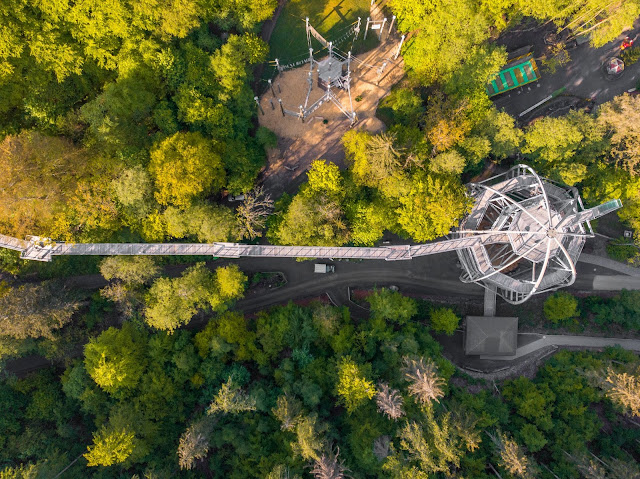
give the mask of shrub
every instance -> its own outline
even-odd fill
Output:
[[[458,326],[460,319],[451,308],[438,308],[431,311],[430,316],[431,328],[438,333],[443,333],[449,336],[453,335]]]
[[[275,148],[277,145],[277,137],[275,133],[269,129],[261,126],[257,129],[256,134],[256,138],[261,145],[266,148]]]
[[[543,309],[546,319],[554,323],[562,322],[573,318],[579,315],[577,299],[570,294],[565,292],[556,292],[545,300]]]
[[[625,68],[637,62],[640,58],[640,45],[635,47],[629,48],[622,52],[621,57],[625,64]]]
[[[627,262],[631,259],[635,257],[638,252],[637,248],[635,246],[627,244],[622,244],[629,241],[621,237],[621,239],[613,241],[608,243],[606,247],[607,253],[612,259],[623,262]]]

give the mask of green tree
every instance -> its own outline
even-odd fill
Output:
[[[580,182],[586,177],[588,169],[604,151],[606,147],[602,129],[592,117],[582,112],[572,112],[565,116],[554,118],[550,117],[544,118],[536,122],[525,131],[523,152],[528,154],[535,163],[537,167],[554,179],[572,185]]]
[[[95,159],[84,150],[76,146],[67,139],[50,137],[33,131],[24,131],[18,135],[9,135],[2,141],[0,151],[0,168],[3,172],[0,178],[0,226],[4,233],[22,238],[27,235],[54,236],[56,220],[77,189],[79,180],[102,170]]]
[[[383,288],[379,290],[375,290],[372,294],[368,296],[367,301],[369,302],[372,318],[388,320],[403,324],[407,323],[411,318],[417,314],[418,308],[416,301],[410,297],[404,296],[398,292],[387,288]]]
[[[519,150],[522,140],[523,133],[515,124],[515,120],[512,116],[505,112],[492,108],[478,127],[479,131],[483,134],[487,135],[491,143],[491,151],[498,159],[502,159],[512,155]]]
[[[136,167],[123,170],[119,176],[112,181],[112,187],[118,201],[132,218],[133,223],[149,213],[154,203],[152,182],[148,172],[143,167],[138,165]]]
[[[398,197],[408,192],[409,179],[403,170],[404,160],[402,153],[395,145],[395,138],[390,135],[371,135],[362,131],[351,130],[344,135],[343,142],[347,159],[350,163],[350,171],[356,184],[360,186],[366,186],[379,189],[383,195],[392,198]]]
[[[474,46],[482,43],[489,35],[487,20],[478,10],[478,3],[470,0],[461,1],[443,0],[429,2],[422,0],[414,2],[404,2],[400,0],[395,0],[389,3],[398,20],[398,29],[403,32],[417,31],[410,43],[406,45],[403,54],[405,64],[411,75],[418,79],[423,84],[428,85],[435,82],[449,79],[459,67],[473,54]]]
[[[225,303],[242,295],[246,278],[235,265],[217,269],[214,274],[207,269],[205,263],[199,263],[184,271],[181,277],[172,279],[168,278],[159,278],[153,283],[146,298],[145,321],[155,328],[172,332],[179,327],[189,322],[200,309],[209,308],[222,313],[226,308]]]
[[[86,370],[95,383],[108,393],[120,396],[130,394],[138,385],[146,368],[146,338],[129,323],[125,323],[120,330],[112,327],[100,334],[97,338],[91,339],[85,347],[84,358]]]
[[[393,227],[393,223],[394,213],[388,202],[381,199],[374,199],[374,201],[361,200],[348,203],[347,210],[347,215],[351,228],[351,239],[353,243],[359,246],[374,246],[376,242],[382,238],[384,231]]]
[[[74,314],[78,310],[80,303],[70,297],[69,293],[65,287],[57,283],[49,281],[24,285],[12,288],[0,297],[0,337],[4,336],[17,339],[36,338],[44,337],[50,339],[54,339],[54,332],[60,329],[70,322]]]
[[[569,293],[560,291],[553,294],[546,299],[543,308],[546,319],[556,324],[576,317],[579,315],[577,299]]]
[[[277,0],[242,0],[238,1],[226,0],[215,0],[209,4],[216,23],[226,30],[232,30],[236,28],[243,30],[253,30],[260,23],[271,18],[277,5]]]
[[[430,160],[430,169],[436,173],[443,173],[458,174],[462,173],[466,164],[466,160],[457,150],[451,150],[439,154]]]
[[[224,185],[225,175],[222,165],[222,159],[215,149],[215,145],[198,133],[177,133],[164,140],[152,149],[149,168],[154,178],[157,189],[155,196],[159,203],[166,205],[171,204],[181,207],[188,207],[197,198],[219,189]]]
[[[338,201],[323,194],[308,196],[304,194],[297,194],[284,214],[275,234],[275,239],[279,244],[292,245],[338,246],[348,242],[349,235],[342,207]]]
[[[635,176],[640,175],[640,97],[623,94],[604,104],[598,112],[597,122],[605,128],[612,145],[612,156],[617,165],[625,169]]]
[[[343,357],[338,364],[338,381],[336,386],[336,390],[341,402],[345,407],[348,413],[353,413],[369,399],[373,398],[376,392],[374,384],[366,378],[360,366],[349,357]]]
[[[247,282],[247,278],[237,265],[233,264],[228,266],[217,268],[215,272],[215,285],[224,302],[225,301],[236,299],[242,296]]]
[[[109,285],[101,290],[101,295],[117,304],[122,312],[127,317],[131,317],[144,302],[143,286],[160,274],[160,268],[152,257],[138,256],[116,256],[105,258],[100,264],[100,271],[104,278],[110,281]]]
[[[116,280],[122,281],[123,283],[135,285],[147,283],[159,275],[160,269],[153,257],[141,256],[112,256],[104,259],[100,264],[100,272],[107,281]]]
[[[222,205],[197,204],[184,209],[171,206],[164,211],[160,220],[159,228],[169,236],[174,238],[195,237],[199,241],[208,243],[234,241],[239,239],[238,223],[231,209]]]
[[[451,308],[434,308],[430,313],[430,323],[433,330],[437,333],[443,333],[449,336],[453,335],[459,325],[460,319]]]

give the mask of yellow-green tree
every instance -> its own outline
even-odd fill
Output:
[[[464,188],[458,179],[450,178],[443,178],[430,175],[417,175],[412,183],[411,189],[408,195],[400,198],[400,206],[397,210],[399,224],[405,232],[411,236],[414,241],[421,242],[429,241],[447,234],[472,207],[473,201],[467,196]]]
[[[179,207],[188,207],[197,198],[220,189],[225,183],[225,174],[222,165],[222,160],[212,141],[208,140],[199,133],[185,133],[179,132],[161,142],[151,150],[149,169],[153,176],[157,190],[155,194],[157,201],[164,205],[172,204]]]
[[[108,466],[125,462],[133,452],[135,445],[135,434],[126,430],[118,430],[106,427],[102,427],[93,437],[93,444],[88,447],[88,451],[84,456],[88,462],[87,466]]]
[[[204,308],[209,308],[219,312],[223,311],[227,308],[225,303],[242,296],[246,278],[235,265],[220,268],[214,273],[207,269],[205,263],[200,263],[189,268],[178,278],[160,278],[154,282],[150,289],[146,299],[145,320],[149,325],[162,330],[172,331],[189,322],[198,311]]]
[[[361,367],[349,357],[343,357],[338,365],[338,382],[336,386],[336,391],[339,397],[340,402],[344,405],[348,413],[352,413],[368,400],[374,397],[376,390],[373,382],[367,379]]]
[[[122,396],[136,388],[146,368],[146,337],[128,322],[119,329],[111,327],[89,342],[85,347],[85,366],[88,373],[99,386],[108,393]]]
[[[560,291],[553,294],[546,299],[543,308],[545,318],[554,323],[558,323],[575,317],[579,315],[577,299],[569,293]]]
[[[430,314],[430,325],[433,330],[438,333],[444,333],[450,336],[454,333],[457,328],[461,318],[457,316],[451,308],[434,308]]]

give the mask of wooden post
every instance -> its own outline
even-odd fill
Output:
[[[366,40],[367,35],[369,27],[370,21],[370,17],[368,17],[364,35],[363,40]],[[277,63],[277,60],[276,61]]]
[[[402,46],[405,39],[405,35],[402,35],[401,39],[396,52],[394,56],[394,60],[397,59],[401,51]]]
[[[275,99],[276,95],[272,84],[272,80],[270,79],[268,79],[268,83],[271,91],[272,91],[273,96]]]
[[[380,42],[382,40],[382,36],[385,25],[387,21],[387,20],[386,16],[383,20],[382,24],[380,28],[379,34],[379,38]]]
[[[283,117],[285,117],[285,113],[284,108],[282,102],[282,101],[279,97],[278,101],[280,106],[281,112]]]
[[[265,114],[263,109],[259,101],[259,97],[258,96],[254,96],[254,99],[256,103],[257,104],[259,109],[263,116]]]
[[[270,103],[272,110],[275,110],[275,106],[273,101],[272,99],[268,100],[270,101]]]
[[[390,25],[388,34],[391,34],[392,29],[394,25],[396,18],[395,14],[394,16],[393,14],[392,19]]]
[[[277,85],[279,93],[281,94],[282,92],[279,82]]]

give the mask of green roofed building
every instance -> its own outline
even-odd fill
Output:
[[[492,97],[522,86],[537,81],[540,77],[538,68],[532,53],[528,53],[510,60],[504,68],[491,80],[487,83],[486,88],[487,94]]]
[[[469,355],[492,356],[511,356],[515,355],[517,350],[518,318],[512,317],[487,317],[469,316],[466,318],[465,341],[465,353]]]

